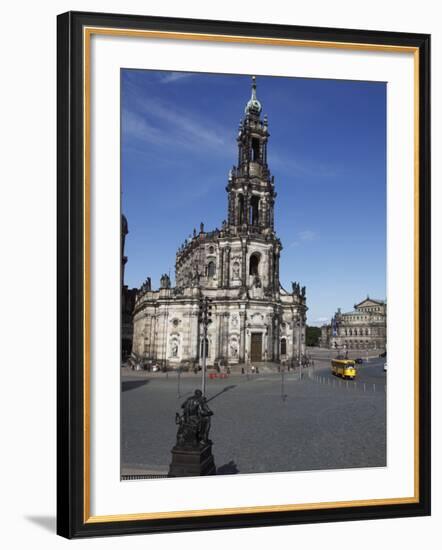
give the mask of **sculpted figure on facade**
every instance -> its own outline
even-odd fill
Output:
[[[178,355],[178,344],[176,340],[173,340],[171,344],[171,356],[173,357],[177,357]]]
[[[161,276],[160,283],[160,287],[163,288],[167,289],[170,288],[171,285],[170,278],[168,275],[169,274],[164,274]]]
[[[232,341],[231,345],[230,346],[230,354],[233,359],[236,359],[238,355],[238,346],[236,341]]]
[[[143,291],[151,291],[151,278],[149,277],[148,276],[142,285],[141,288]]]

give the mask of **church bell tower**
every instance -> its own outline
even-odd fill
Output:
[[[270,174],[267,162],[267,145],[269,136],[267,116],[261,119],[262,106],[257,97],[256,77],[252,77],[251,99],[246,104],[244,116],[240,123],[237,139],[238,149],[238,157],[237,166],[233,167],[229,174],[229,181],[226,189],[228,193],[228,223],[235,233],[250,233],[273,234],[274,226],[274,202],[276,195],[274,188],[274,178]]]

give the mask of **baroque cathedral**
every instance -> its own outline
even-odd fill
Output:
[[[226,366],[255,363],[259,361],[294,364],[305,351],[306,292],[298,283],[292,283],[291,291],[284,290],[279,281],[279,265],[282,245],[274,230],[275,183],[267,163],[267,148],[269,136],[267,117],[261,118],[262,107],[256,92],[256,80],[253,76],[251,97],[246,106],[237,136],[238,152],[237,165],[230,170],[226,188],[228,199],[227,218],[219,229],[206,231],[203,224],[176,252],[175,287],[171,286],[170,277],[166,274],[161,277],[160,288],[154,291],[149,276],[136,295],[133,317],[133,352],[142,359],[173,368],[188,366],[195,367],[201,364],[204,345],[207,351],[207,366]],[[203,343],[203,330],[199,321],[201,298],[211,299],[212,321],[208,328],[207,340]]]

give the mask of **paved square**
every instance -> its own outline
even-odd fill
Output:
[[[328,362],[324,360],[308,372],[304,369],[302,381],[297,373],[273,373],[250,375],[235,374],[226,379],[208,379],[207,384],[207,398],[214,413],[210,437],[213,441],[213,451],[218,474],[311,470],[340,468],[382,467],[386,465],[386,406],[385,377],[382,360],[372,360],[368,365],[358,366],[358,380],[346,382],[330,376]],[[175,412],[180,411],[180,405],[201,383],[200,375],[187,374],[180,377],[175,373],[157,375],[144,373],[125,374],[122,379],[122,473],[167,474],[176,435]]]

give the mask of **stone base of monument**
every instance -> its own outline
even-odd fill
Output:
[[[200,447],[181,447],[175,446],[172,450],[172,461],[169,468],[168,477],[180,477],[197,476],[216,475],[216,469],[212,452],[212,444],[209,443]]]

